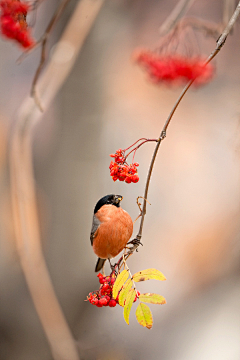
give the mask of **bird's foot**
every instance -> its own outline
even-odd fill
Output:
[[[141,245],[143,246],[144,245],[140,242],[140,238],[136,238],[132,240],[127,243],[127,245],[133,245],[129,247],[128,246],[126,247],[128,250],[128,254],[130,254],[134,252],[136,250],[137,253],[138,251],[138,246]]]
[[[143,247],[143,245],[140,240],[141,239],[136,238],[132,240],[127,243],[127,245],[131,244],[138,247],[140,245],[142,245]]]

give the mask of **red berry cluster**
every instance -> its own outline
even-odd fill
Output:
[[[114,272],[109,276],[103,276],[100,272],[97,276],[99,279],[99,283],[101,284],[99,290],[89,293],[87,299],[90,303],[99,307],[105,306],[114,307],[118,304],[119,296],[119,294],[116,299],[112,299],[112,289],[116,279],[116,276]],[[134,302],[136,302],[138,297],[139,297],[140,293],[138,290],[137,293],[135,297]]]
[[[99,307],[105,306],[114,307],[117,305],[118,301],[117,299],[113,299],[112,296],[112,288],[114,283],[116,279],[115,274],[113,273],[109,276],[105,277],[100,272],[98,275],[100,286],[99,290],[90,293],[87,299],[90,303]]]
[[[135,58],[136,62],[144,68],[147,72],[154,83],[160,83],[162,82],[170,84],[178,84],[185,83],[191,80],[195,80],[194,83],[195,86],[202,85],[210,81],[213,75],[214,71],[213,67],[211,63],[206,64],[205,60],[196,57],[194,58],[188,58],[183,56],[171,54],[169,55],[160,55],[154,52],[144,50],[135,54]]]
[[[110,156],[114,158],[115,158],[115,162],[111,161],[109,168],[110,170],[110,175],[112,176],[113,180],[114,181],[118,180],[120,181],[124,181],[127,183],[132,183],[130,182],[136,183],[139,181],[139,177],[137,172],[137,168],[139,165],[138,163],[134,163],[129,165],[126,163],[125,152],[124,150],[120,149],[118,149],[115,154],[111,154]]]
[[[5,37],[16,40],[22,47],[27,48],[32,47],[35,43],[34,39],[32,39],[26,20],[27,13],[29,9],[29,5],[25,3],[21,3],[20,1],[16,0],[0,0],[0,11],[1,9],[0,22],[1,32]]]

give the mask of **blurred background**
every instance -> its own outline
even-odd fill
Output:
[[[88,293],[98,288],[98,280],[94,272],[96,259],[89,240],[93,209],[98,199],[107,194],[114,193],[124,195],[122,205],[134,219],[138,216],[137,196],[143,195],[147,172],[154,147],[150,142],[137,151],[135,160],[140,163],[139,172],[140,181],[136,184],[114,183],[109,175],[110,154],[119,148],[126,148],[141,137],[154,138],[158,137],[166,119],[182,88],[153,85],[131,59],[133,51],[139,47],[154,48],[159,41],[159,28],[178,1],[148,0],[115,0],[105,2],[70,74],[57,96],[35,127],[33,141],[34,164],[43,251],[56,294],[78,346],[81,359],[116,360],[145,360],[240,360],[240,266],[239,225],[240,175],[239,163],[240,153],[240,102],[239,39],[240,31],[238,23],[215,61],[216,74],[212,82],[204,87],[190,90],[184,98],[171,123],[166,138],[161,145],[150,185],[149,199],[143,232],[143,246],[127,261],[132,273],[151,267],[160,269],[168,280],[164,282],[151,281],[138,285],[140,292],[155,292],[164,296],[168,303],[163,306],[151,305],[154,321],[152,331],[139,326],[132,310],[129,327],[124,321],[121,308],[97,308],[84,301]],[[24,279],[15,245],[9,193],[8,141],[21,104],[29,94],[32,79],[39,60],[39,50],[31,54],[19,65],[15,64],[21,52],[17,45],[0,38],[0,246],[0,360],[51,360],[51,352]],[[194,3],[188,13],[216,23],[221,22],[222,0],[202,0]],[[34,36],[39,38],[59,1],[43,2],[38,12]],[[72,0],[48,41],[50,49],[59,37],[77,3]],[[213,39],[198,34],[193,45],[206,56],[216,47]],[[138,232],[139,221],[134,228],[134,234]]]

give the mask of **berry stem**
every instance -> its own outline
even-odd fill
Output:
[[[127,148],[123,150],[124,152],[132,147],[138,142],[142,140],[149,140],[145,138],[141,138],[139,139]]]
[[[135,149],[133,154],[132,163],[134,163],[134,159],[137,149]]]
[[[141,143],[138,145],[133,149],[125,156],[125,161],[129,155],[134,151],[136,152],[137,149],[141,147],[144,143],[149,142],[158,142],[158,139],[145,139],[144,138],[142,139],[140,139],[137,141],[132,145],[123,151],[129,150],[128,149],[130,148],[137,143],[137,142],[144,139],[143,143]],[[134,160],[135,152],[134,154],[133,158]]]

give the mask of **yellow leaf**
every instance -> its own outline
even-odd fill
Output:
[[[122,271],[117,277],[113,286],[113,290],[112,295],[113,293],[113,298],[116,298],[123,285],[128,278],[129,274],[127,270],[126,269]]]
[[[150,308],[146,305],[142,303],[140,303],[137,308],[136,311],[136,316],[137,320],[141,326],[146,327],[149,329],[151,329],[153,324],[153,320]]]
[[[152,279],[161,280],[166,280],[165,276],[158,270],[153,268],[149,268],[151,269],[148,269],[135,273],[132,278],[136,282],[138,282]]]
[[[119,298],[119,304],[120,306],[124,306],[124,303],[128,295],[131,288],[132,288],[133,284],[131,279],[130,280],[129,278],[123,286],[122,290],[120,291]]]
[[[123,314],[124,316],[124,318],[127,324],[129,325],[129,317],[132,305],[136,295],[136,293],[135,289],[131,289],[129,292],[125,302]]]
[[[152,293],[144,293],[139,295],[139,300],[146,303],[159,304],[165,304],[166,302],[166,301],[164,297],[160,295]]]

